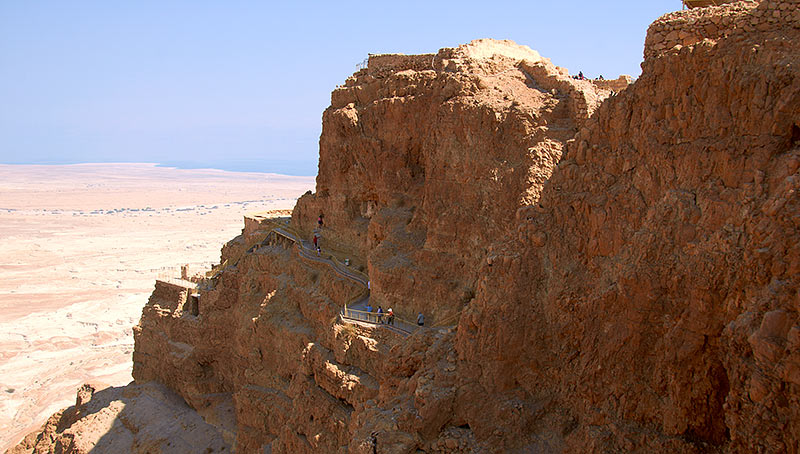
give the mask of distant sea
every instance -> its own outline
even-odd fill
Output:
[[[166,161],[158,163],[158,167],[173,167],[181,169],[214,169],[235,172],[271,173],[294,176],[315,176],[317,172],[317,162],[261,160],[222,160],[218,161]],[[110,164],[123,162],[128,163],[133,161],[102,161],[58,160],[51,161],[15,162],[0,162],[4,164],[21,165],[63,165],[89,163],[106,163]]]
[[[317,162],[278,161],[242,160],[232,160],[230,161],[215,161],[211,162],[195,161],[167,161],[159,163],[158,166],[163,167],[173,167],[183,169],[193,169],[208,168],[236,172],[247,172],[274,173],[295,176],[313,176],[317,175]]]

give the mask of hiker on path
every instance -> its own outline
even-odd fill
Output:
[[[387,324],[392,325],[394,325],[394,316],[392,308],[389,308],[387,314]]]
[[[319,238],[317,234],[314,234],[313,239],[314,248],[316,249],[318,246],[318,238]]]
[[[417,317],[417,322],[418,326],[423,326],[424,324],[424,317],[422,313],[420,311]]]
[[[377,440],[377,436],[378,432],[372,432],[370,439],[373,454],[377,454],[377,445],[378,441]]]
[[[378,323],[383,323],[383,311],[382,306],[379,306],[377,310],[377,315]]]
[[[318,218],[318,225],[320,228],[323,227],[324,219],[324,214],[322,213],[321,212]]]

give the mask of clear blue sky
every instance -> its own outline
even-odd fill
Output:
[[[346,79],[369,53],[427,53],[480,38],[510,39],[529,46],[575,74],[581,69],[587,76],[639,75],[646,27],[658,16],[681,8],[680,0],[625,0],[613,2],[521,1],[407,1],[390,3],[333,1],[305,2],[227,1],[82,1],[8,0],[0,2],[0,163],[153,162],[306,175],[316,175],[322,111],[329,105],[331,90]]]

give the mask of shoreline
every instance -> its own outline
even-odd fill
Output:
[[[287,177],[307,177],[312,178],[316,177],[316,170],[298,171],[299,167],[294,165],[295,170],[283,171],[279,168],[287,169],[286,165],[277,165],[271,166],[267,163],[255,160],[251,161],[234,161],[230,162],[226,161],[215,162],[201,161],[196,162],[192,161],[137,162],[125,161],[113,162],[78,161],[17,163],[9,162],[0,162],[0,166],[19,167],[69,167],[92,166],[143,166],[155,168],[166,169],[198,171],[221,172],[236,174],[252,174]],[[254,168],[244,168],[250,165]],[[267,167],[277,167],[273,170]]]

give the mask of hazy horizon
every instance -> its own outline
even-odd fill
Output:
[[[284,162],[267,162],[256,160],[208,161],[166,161],[162,162],[121,160],[113,161],[102,161],[60,160],[62,161],[38,162],[0,162],[0,165],[29,166],[58,166],[104,164],[153,164],[157,167],[172,168],[187,170],[197,170],[208,169],[232,172],[245,172],[286,175],[287,176],[314,177],[318,173],[302,173],[305,169],[305,163],[301,163],[288,161]]]
[[[490,5],[472,1],[425,2],[410,0],[401,8],[365,8],[354,2],[313,2],[268,4],[260,2],[158,2],[114,3],[86,0],[65,3],[45,0],[38,2],[0,2],[0,152],[0,164],[60,164],[86,162],[155,162],[189,168],[206,167],[237,171],[265,171],[293,175],[316,175],[322,112],[329,106],[331,90],[346,80],[369,53],[428,53],[481,38],[509,39],[534,49],[557,65],[594,77],[638,76],[647,26],[660,15],[682,8],[680,0],[622,1],[611,5],[594,2],[575,3],[495,2]]]

